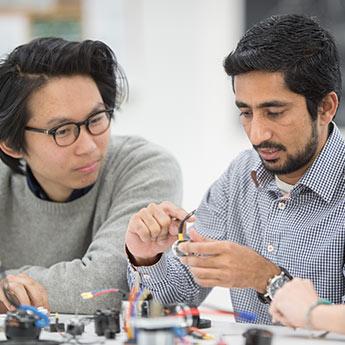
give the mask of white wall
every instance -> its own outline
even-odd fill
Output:
[[[209,185],[217,178],[230,162],[248,143],[238,122],[238,113],[233,104],[233,96],[230,81],[223,70],[222,63],[225,56],[233,49],[242,33],[243,1],[237,0],[102,0],[101,7],[107,10],[100,11],[100,1],[89,0],[84,3],[84,37],[104,40],[113,48],[128,77],[130,86],[130,101],[124,107],[113,129],[115,133],[126,134],[139,134],[169,149],[179,159],[184,175],[184,197],[183,206],[188,210],[196,208]],[[230,303],[227,290],[217,288],[206,301],[224,308]]]
[[[247,143],[238,122],[237,112],[234,108],[231,85],[223,70],[222,63],[224,58],[234,47],[241,33],[242,21],[242,0],[226,0],[102,0],[102,7],[108,10],[99,11],[99,1],[87,0],[84,9],[84,37],[104,40],[113,48],[128,77],[130,86],[130,101],[123,108],[114,127],[114,132],[124,134],[139,134],[169,149],[177,158],[181,164],[184,175],[184,207],[189,210],[196,207],[210,183],[218,177],[232,159]]]
[[[26,42],[29,38],[29,22],[27,17],[22,14],[17,14],[5,13],[0,15],[0,58],[7,54],[11,51],[17,46]]]

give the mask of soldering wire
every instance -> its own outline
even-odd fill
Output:
[[[196,209],[186,215],[185,218],[183,218],[179,225],[178,230],[178,241],[183,241],[184,239],[184,225],[187,220],[195,214],[196,210]]]

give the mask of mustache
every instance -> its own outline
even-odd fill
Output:
[[[256,151],[260,149],[274,149],[286,151],[286,147],[284,145],[277,143],[266,141],[263,142],[258,145],[254,145],[253,143],[253,147]]]

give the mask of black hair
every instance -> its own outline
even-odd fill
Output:
[[[290,90],[305,97],[308,110],[313,120],[317,118],[319,106],[322,100],[329,92],[334,91],[340,100],[342,86],[338,51],[334,39],[329,32],[324,29],[312,18],[302,15],[290,14],[269,17],[255,25],[247,31],[239,42],[235,50],[228,55],[224,62],[224,67],[227,74],[232,77],[233,84],[235,75],[258,70],[270,72],[283,72],[285,83]]]
[[[17,47],[5,58],[0,61],[0,141],[5,143],[9,147],[17,152],[26,152],[25,134],[25,128],[30,116],[28,108],[28,100],[32,94],[47,83],[50,78],[62,76],[84,75],[90,77],[95,81],[106,107],[118,109],[128,95],[128,84],[125,74],[119,65],[111,48],[101,41],[86,40],[81,42],[68,41],[61,38],[49,37],[36,39],[26,44]],[[25,170],[22,161],[8,155],[0,149],[0,159],[15,172],[25,174]]]

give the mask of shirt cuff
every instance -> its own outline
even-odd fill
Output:
[[[134,276],[134,275],[139,273],[141,281],[145,285],[150,285],[150,283],[154,281],[156,283],[163,281],[166,281],[168,264],[167,261],[167,255],[163,253],[161,257],[158,262],[150,266],[137,266],[133,265],[127,257],[130,274]]]

